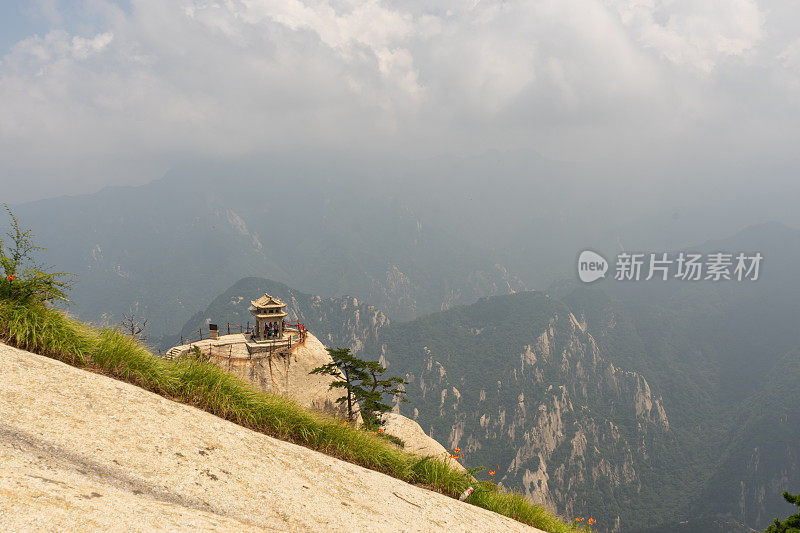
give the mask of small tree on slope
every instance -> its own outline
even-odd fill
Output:
[[[402,379],[397,377],[381,378],[385,368],[376,361],[366,361],[358,358],[347,349],[337,349],[327,348],[333,362],[323,365],[312,370],[310,374],[320,374],[331,375],[339,379],[330,384],[329,388],[346,388],[346,394],[335,401],[339,403],[347,402],[348,421],[353,421],[355,416],[354,407],[360,404],[365,425],[370,428],[378,425],[378,415],[390,410],[391,406],[383,402],[384,395],[402,396],[406,392],[400,387],[406,382]]]
[[[123,319],[119,325],[123,332],[134,340],[143,341],[147,341],[147,336],[144,332],[148,322],[146,318],[144,319],[137,317],[136,312],[132,307],[128,314],[123,313]]]
[[[365,362],[352,355],[348,348],[340,349],[326,348],[333,361],[324,365],[313,369],[310,374],[332,375],[338,379],[329,385],[329,389],[338,388],[346,389],[345,395],[337,399],[337,403],[347,402],[347,413],[348,421],[354,421],[354,406],[358,398],[362,397],[365,390],[359,386],[368,376],[365,370]]]
[[[368,374],[368,379],[364,382],[363,387],[365,390],[363,400],[363,416],[366,427],[376,428],[379,423],[378,415],[387,412],[391,409],[391,405],[383,402],[384,395],[388,395],[398,397],[403,401],[408,401],[405,397],[405,391],[403,387],[407,382],[401,378],[397,377],[381,378],[386,369],[377,361],[366,362],[366,371]]]

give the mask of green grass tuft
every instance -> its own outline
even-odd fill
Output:
[[[476,489],[467,502],[553,533],[585,531],[566,524],[517,493],[506,491],[491,483],[476,481],[470,473],[457,470],[436,457],[421,458],[403,451],[384,436],[360,429],[300,406],[288,399],[258,390],[214,364],[187,358],[169,362],[157,357],[142,345],[114,330],[97,330],[77,322],[62,313],[39,304],[26,305],[0,299],[0,338],[11,345],[57,359],[72,365],[97,371],[208,412],[259,432],[300,444],[336,457],[457,498],[470,485]]]
[[[20,348],[58,359],[75,366],[85,366],[88,362],[88,354],[96,343],[97,335],[92,329],[76,322],[61,313],[46,307],[42,304],[27,305],[9,300],[2,300],[0,304],[0,336],[8,342]]]
[[[170,367],[169,362],[154,356],[144,347],[130,338],[116,331],[110,330],[101,330],[98,339],[91,353],[91,361],[105,373],[127,382],[160,394],[168,394],[175,389],[179,383],[177,377]]]

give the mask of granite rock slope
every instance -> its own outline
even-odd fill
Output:
[[[513,520],[296,445],[272,438],[107,377],[83,371],[44,357],[0,344],[0,530],[93,531],[97,530],[336,531],[537,531]]]

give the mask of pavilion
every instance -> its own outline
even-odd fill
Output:
[[[253,340],[282,339],[284,334],[285,326],[285,318],[287,314],[283,309],[287,306],[282,301],[266,293],[263,296],[251,302],[252,306],[249,310],[255,319],[255,328],[252,336]],[[271,337],[267,336],[271,331]]]

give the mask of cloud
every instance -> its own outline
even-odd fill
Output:
[[[33,36],[25,39],[17,44],[7,59],[11,66],[16,66],[20,73],[26,66],[30,68],[36,66],[43,68],[70,57],[79,60],[84,60],[103,51],[113,39],[113,33],[109,32],[97,34],[89,38],[77,36],[70,37],[68,33],[62,30],[54,30],[43,37]],[[37,70],[36,75],[44,74],[42,70]]]
[[[754,0],[706,0],[701,2],[690,0],[659,1],[653,0],[639,0],[632,2],[625,0],[609,0],[608,4],[616,9],[625,27],[629,29],[639,43],[658,52],[676,65],[687,66],[706,72],[712,71],[720,61],[730,57],[741,57],[753,49],[763,35],[764,15]]]
[[[71,47],[71,54],[77,59],[86,59],[90,56],[102,52],[113,39],[113,33],[107,32],[105,33],[100,33],[89,39],[76,36],[72,38]]]
[[[127,11],[102,0],[85,1],[86,23],[71,26],[60,21],[57,2],[43,2],[52,30],[18,42],[0,60],[0,172],[60,191],[59,175],[87,189],[108,183],[151,179],[177,159],[198,156],[236,157],[250,153],[295,150],[426,156],[448,153],[472,153],[495,148],[524,148],[560,158],[629,157],[699,146],[721,154],[735,145],[749,155],[787,153],[797,120],[796,97],[785,83],[796,78],[798,36],[779,24],[798,8],[783,2],[780,19],[752,0],[635,0],[444,1],[439,3],[336,0],[184,0],[173,2],[134,0]],[[752,131],[732,134],[740,120],[747,122]]]

